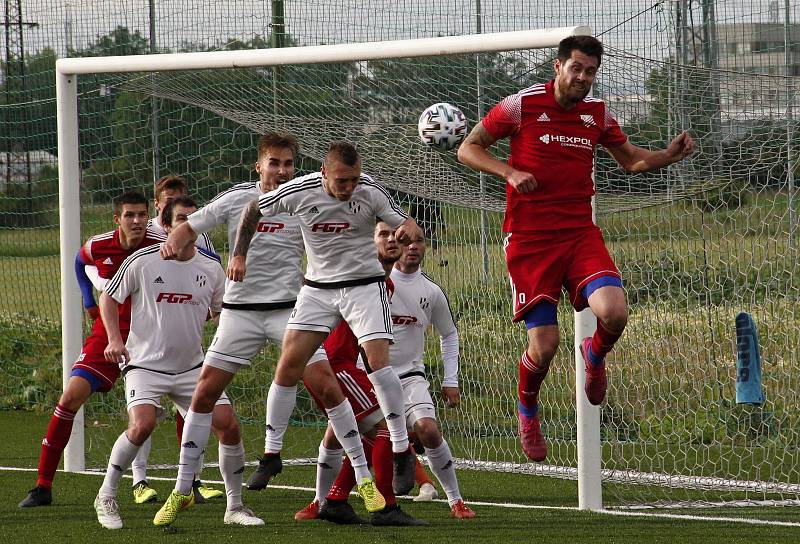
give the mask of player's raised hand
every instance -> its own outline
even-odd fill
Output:
[[[538,183],[534,176],[531,173],[518,170],[514,170],[507,176],[506,180],[517,192],[522,194],[532,192],[538,187]]]
[[[671,141],[666,150],[667,154],[676,162],[682,160],[693,153],[695,148],[695,144],[688,132],[684,131]]]
[[[172,260],[176,259],[177,253],[178,251],[174,244],[168,240],[160,244],[160,254],[163,260]]]
[[[109,362],[118,364],[121,363],[125,363],[130,360],[130,356],[123,342],[119,339],[110,339],[104,351],[104,357]]]
[[[229,260],[227,268],[227,275],[228,279],[234,282],[241,282],[244,280],[246,272],[246,257],[242,256],[232,256]]]
[[[456,408],[460,403],[460,389],[457,387],[450,387],[442,386],[441,391],[446,403],[446,406],[450,408]]]
[[[395,239],[402,244],[408,244],[415,240],[422,238],[424,235],[421,228],[417,224],[415,220],[410,217],[395,230]]]

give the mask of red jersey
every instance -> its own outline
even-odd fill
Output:
[[[587,227],[592,225],[591,197],[595,194],[592,172],[596,145],[615,148],[628,140],[602,100],[588,97],[569,110],[565,110],[555,101],[553,80],[545,84],[536,84],[502,100],[485,117],[482,122],[489,134],[497,140],[508,137],[510,141],[509,164],[515,169],[532,173],[539,184],[533,192],[519,194],[510,184],[506,183],[507,204],[503,232],[545,231]]]
[[[119,240],[119,227],[113,231],[108,232],[91,237],[81,248],[80,252],[81,260],[85,263],[96,266],[100,277],[108,280],[112,278],[127,257],[139,249],[163,242],[163,238],[153,233],[148,230],[145,236],[138,246],[128,249],[122,247]],[[120,330],[125,338],[130,327],[131,313],[130,297],[119,308],[119,318]],[[106,335],[102,321],[99,317],[93,324],[92,334],[99,334]]]

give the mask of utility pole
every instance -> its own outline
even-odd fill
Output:
[[[152,155],[153,167],[153,183],[154,189],[160,177],[159,120],[159,101],[156,95],[156,74],[150,75],[152,91],[151,92],[151,138],[153,149]],[[155,0],[149,0],[149,33],[150,53],[153,54],[157,53],[155,13]]]
[[[270,43],[270,48],[280,48],[285,47],[285,26],[284,5],[283,0],[272,0],[271,4],[272,8]],[[279,66],[273,66],[272,70],[273,76],[273,118],[277,127],[278,113],[280,107],[279,100],[279,84],[281,77],[281,70]]]
[[[6,135],[0,137],[6,156],[5,181],[6,188],[10,185],[15,172],[24,172],[27,186],[29,213],[32,209],[32,182],[29,151],[27,141],[27,134],[20,133],[27,130],[28,124],[26,118],[16,122],[12,128],[11,113],[12,105],[21,104],[24,111],[28,103],[25,68],[24,43],[24,27],[37,27],[37,22],[27,22],[23,20],[22,7],[22,0],[5,0],[3,25],[5,32],[5,60],[4,89],[6,101],[4,124],[7,126],[0,132]]]

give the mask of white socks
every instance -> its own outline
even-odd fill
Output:
[[[366,457],[356,419],[349,401],[344,400],[337,406],[326,410],[332,428],[336,437],[350,460],[354,470],[356,478],[356,482],[360,483],[363,478],[371,478],[371,474],[368,469]]]
[[[182,495],[188,495],[191,489],[195,474],[201,470],[200,464],[203,454],[208,443],[209,437],[211,431],[212,413],[195,413],[191,409],[186,413],[181,445],[179,467],[175,490]]]
[[[451,452],[447,442],[443,439],[442,443],[436,448],[430,449],[426,448],[426,454],[428,459],[428,463],[432,471],[442,486],[448,498],[448,501],[451,506],[457,501],[462,499],[459,488]]]
[[[280,386],[273,381],[269,390],[266,405],[266,422],[265,453],[279,453],[282,449],[284,435],[288,426],[289,419],[295,407],[297,390],[296,385],[291,387]]]
[[[131,464],[139,449],[139,446],[134,445],[127,437],[124,431],[116,441],[112,449],[106,474],[102,486],[97,494],[102,497],[116,497],[120,480],[122,475]]]
[[[227,510],[232,510],[237,507],[242,505],[242,489],[244,469],[245,454],[245,450],[241,441],[235,445],[226,445],[219,442],[219,468],[224,481],[227,498]]]
[[[405,402],[401,382],[395,370],[388,366],[370,373],[368,376],[374,387],[375,393],[389,429],[393,452],[398,453],[404,452],[409,448],[408,434],[405,413]]]
[[[152,447],[152,442],[151,437],[148,437],[146,441],[140,446],[137,454],[131,465],[131,469],[133,474],[133,481],[134,485],[146,479],[148,458]]]
[[[316,494],[315,499],[319,501],[320,505],[324,504],[326,497],[342,466],[344,453],[343,449],[328,449],[320,442],[318,453],[316,477]]]

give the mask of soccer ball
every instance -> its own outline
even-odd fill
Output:
[[[436,103],[425,109],[419,118],[418,125],[419,136],[423,143],[431,147],[447,150],[454,148],[464,139],[467,129],[467,121],[460,109],[450,103]]]

